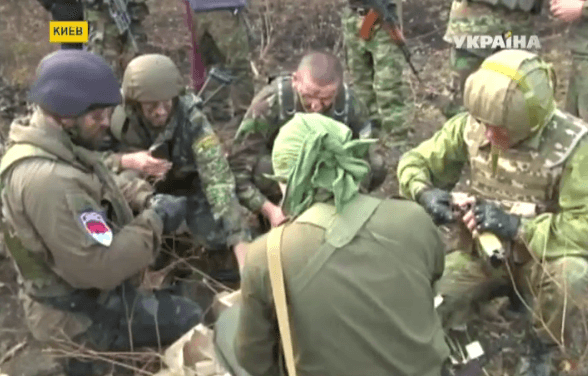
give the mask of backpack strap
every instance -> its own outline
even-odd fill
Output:
[[[349,114],[350,110],[350,103],[351,95],[350,90],[347,84],[343,84],[343,89],[337,96],[335,100],[334,106],[333,119],[347,125],[350,118]]]
[[[277,79],[278,91],[278,97],[280,112],[280,121],[285,122],[294,115],[296,111],[295,102],[295,95],[294,90],[292,87],[292,81],[290,76],[282,76]]]

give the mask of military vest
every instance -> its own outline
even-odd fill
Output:
[[[275,78],[278,89],[278,100],[280,112],[279,115],[280,122],[284,123],[293,117],[297,110],[298,99],[292,85],[292,81],[291,76],[280,76]],[[349,125],[349,121],[354,117],[353,109],[355,107],[351,105],[352,96],[351,91],[347,84],[343,84],[343,89],[338,94],[329,113],[325,114],[335,120],[347,125]]]
[[[46,255],[42,255],[27,249],[16,235],[15,230],[3,219],[2,227],[6,246],[10,252],[23,279],[25,290],[30,296],[41,297],[62,296],[70,293],[74,290],[64,280],[51,270],[46,261]],[[78,151],[76,154],[81,163],[76,168],[83,168],[88,171],[94,171],[104,186],[104,198],[110,202],[112,206],[113,215],[111,219],[115,226],[111,226],[114,233],[132,220],[132,212],[104,166],[90,165],[89,151]],[[29,158],[40,158],[67,163],[58,157],[39,147],[28,143],[18,143],[10,146],[2,158],[0,165],[0,178],[2,182],[0,190],[4,191],[4,180],[8,172],[19,163]]]
[[[478,197],[501,202],[507,209],[516,203],[527,203],[536,205],[536,214],[556,211],[559,197],[559,183],[565,163],[576,147],[588,132],[588,128],[585,123],[572,120],[562,112],[557,111],[552,119],[543,130],[538,149],[534,149],[524,145],[501,152],[495,177],[492,173],[491,152],[484,135],[485,127],[469,116],[467,122],[465,134],[465,141],[468,149],[470,169],[470,181],[469,186],[472,193]]]

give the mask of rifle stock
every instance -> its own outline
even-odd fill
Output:
[[[373,28],[378,21],[382,21],[382,26],[389,35],[393,42],[395,44],[400,48],[411,70],[419,82],[422,82],[418,73],[411,60],[411,56],[397,18],[390,12],[388,10],[385,5],[375,0],[368,0],[364,2],[370,9],[364,18],[359,33],[360,37],[365,40],[370,40]]]

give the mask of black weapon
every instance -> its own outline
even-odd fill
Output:
[[[109,8],[109,12],[119,31],[121,35],[126,34],[132,46],[135,53],[140,53],[135,39],[131,32],[131,19],[127,9],[128,0],[108,0],[106,2]]]

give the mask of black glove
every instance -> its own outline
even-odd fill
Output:
[[[187,198],[184,196],[176,196],[165,194],[157,194],[151,198],[151,207],[161,219],[164,225],[163,228],[163,233],[170,233],[176,230],[181,225],[187,214]]]
[[[436,188],[428,189],[419,192],[416,198],[418,203],[425,208],[426,211],[431,215],[433,220],[436,225],[440,225],[450,223],[454,221],[454,217],[452,209],[452,197],[449,192]]]
[[[50,9],[51,14],[54,21],[84,21],[84,10],[82,2],[62,3],[54,2]]]
[[[515,215],[508,214],[495,204],[492,204],[485,201],[476,202],[474,209],[474,213],[476,224],[476,228],[478,232],[490,231],[499,237],[505,240],[511,240],[516,237],[520,223],[520,217]]]
[[[39,3],[48,11],[50,11],[53,4],[54,0],[38,0]]]

